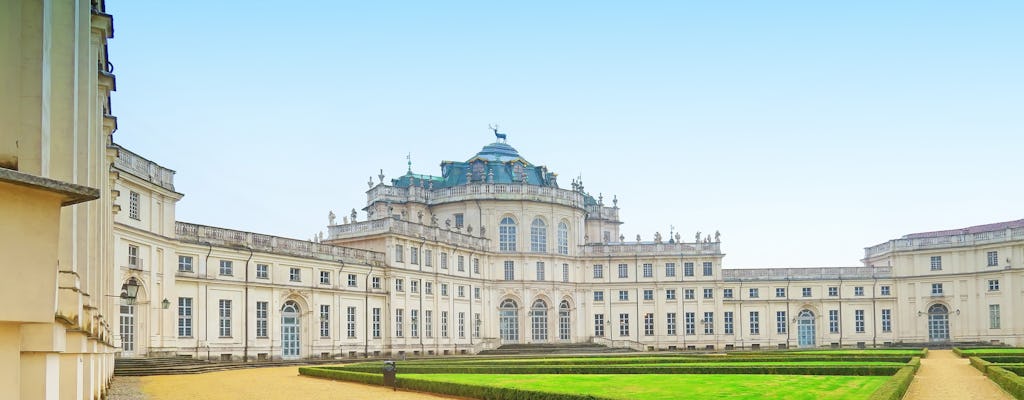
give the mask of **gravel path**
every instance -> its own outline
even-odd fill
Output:
[[[302,400],[328,399],[373,400],[454,399],[449,397],[400,390],[396,391],[382,387],[300,376],[296,366],[283,367],[257,368],[236,370],[190,375],[149,376],[137,378],[143,397],[111,397],[112,400],[133,400],[137,399],[154,400],[186,399],[193,400],[233,399]]]
[[[1013,400],[1013,398],[979,371],[971,366],[968,359],[958,357],[950,350],[929,350],[927,357],[921,360],[921,365],[903,400],[960,399],[1002,399]]]
[[[107,394],[107,400],[147,400],[149,399],[141,390],[139,377],[126,377],[114,376]]]

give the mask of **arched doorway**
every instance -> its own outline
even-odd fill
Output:
[[[570,326],[571,320],[570,307],[567,300],[563,300],[559,306],[559,339],[563,341],[567,341],[571,340],[571,330]]]
[[[798,341],[798,346],[802,348],[807,347],[815,347],[816,330],[815,326],[814,315],[810,310],[804,309],[798,314],[797,319]]]
[[[934,304],[928,308],[928,331],[929,341],[936,342],[945,342],[950,340],[949,333],[948,309],[943,304]]]
[[[537,299],[533,304],[531,308],[531,336],[533,342],[546,342],[548,339],[548,316],[547,303],[540,299]]]
[[[282,308],[281,332],[282,352],[282,359],[292,359],[299,358],[300,352],[300,308],[296,302],[288,300]]]
[[[518,343],[519,339],[518,322],[518,307],[515,301],[511,299],[506,299],[499,305],[499,322],[500,338],[503,344]]]

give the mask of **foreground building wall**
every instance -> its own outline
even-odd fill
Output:
[[[115,88],[105,43],[113,34],[111,16],[104,12],[104,1],[48,2],[7,0],[0,18],[0,53],[6,57],[0,68],[0,217],[4,222],[0,232],[3,280],[0,284],[0,298],[5,306],[0,313],[0,398],[40,398],[92,399],[102,397],[112,374],[116,320],[115,299],[119,285],[113,269],[111,209],[115,194],[111,189],[108,146],[116,121],[110,110],[110,92]]]

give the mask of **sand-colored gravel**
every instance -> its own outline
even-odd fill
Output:
[[[396,392],[382,387],[307,377],[298,374],[298,366],[285,367],[257,368],[189,375],[148,376],[139,378],[138,387],[148,400],[165,400],[188,399],[192,400],[249,399],[313,400],[318,399],[373,400],[453,399],[449,397],[400,390]]]
[[[990,380],[979,371],[971,366],[968,359],[958,357],[950,350],[930,350],[926,358],[921,360],[921,365],[903,400],[919,400],[952,399],[964,400],[973,399],[999,399],[1014,400],[1011,396]]]

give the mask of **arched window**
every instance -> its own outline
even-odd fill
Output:
[[[535,218],[531,225],[531,252],[546,252],[546,224],[541,218]]]
[[[532,338],[534,342],[538,342],[547,341],[548,337],[548,325],[547,304],[542,300],[538,299],[533,304],[531,308],[532,334]]]
[[[282,358],[298,358],[300,355],[300,334],[301,330],[299,324],[300,313],[298,304],[290,300],[283,305],[282,310],[281,332],[282,354]]]
[[[516,252],[516,222],[510,217],[504,217],[499,224],[499,251],[504,252]]]
[[[558,228],[557,234],[558,246],[558,254],[568,255],[568,225],[564,221],[559,223]]]
[[[571,320],[570,311],[570,307],[568,301],[564,300],[560,303],[559,310],[559,339],[565,341],[571,340],[570,322]]]
[[[502,343],[518,343],[518,307],[514,300],[506,299],[501,304],[499,307],[499,322],[500,336]]]

